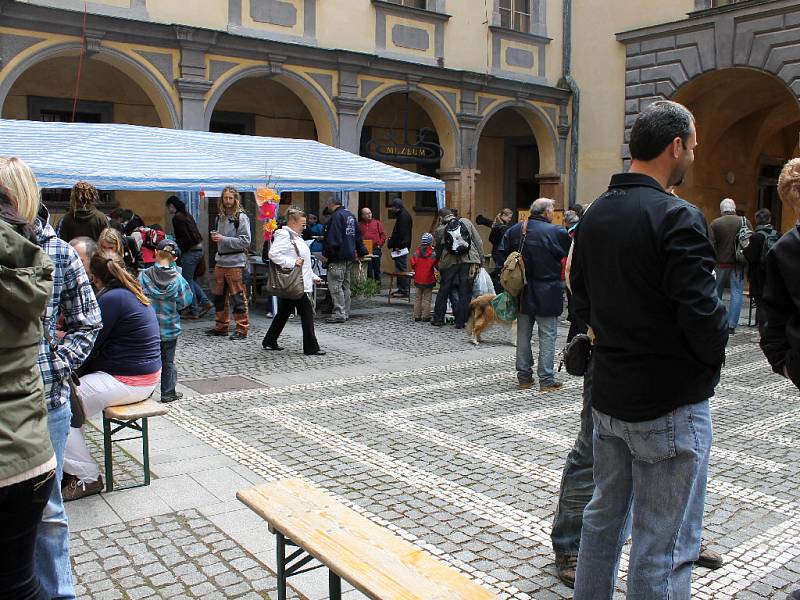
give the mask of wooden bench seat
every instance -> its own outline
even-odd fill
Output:
[[[286,599],[286,578],[309,569],[299,570],[313,558],[329,569],[330,599],[337,600],[341,597],[341,578],[345,580],[370,598],[386,600],[488,600],[497,596],[423,550],[340,503],[329,495],[309,484],[297,479],[288,479],[255,486],[238,492],[236,497],[266,520],[277,539],[279,600]],[[285,545],[298,546],[298,550],[286,557]]]

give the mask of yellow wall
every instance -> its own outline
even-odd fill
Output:
[[[221,30],[226,30],[228,22],[228,2],[216,0],[191,0],[191,11],[186,11],[189,4],[184,0],[150,0],[147,4],[147,9],[152,21],[170,24],[174,23],[189,24],[199,27]]]
[[[694,0],[640,0],[634,3],[627,0],[585,0],[576,3],[573,12],[572,50],[572,70],[581,92],[581,115],[578,186],[578,202],[586,204],[593,200],[606,189],[611,175],[622,168],[620,153],[624,140],[625,62],[625,46],[616,41],[615,34],[623,31],[681,19],[694,8]]]

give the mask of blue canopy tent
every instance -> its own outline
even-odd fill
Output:
[[[394,167],[310,140],[249,136],[126,125],[46,122],[0,119],[0,155],[20,157],[33,169],[43,188],[68,188],[81,179],[88,181],[100,189],[183,192],[200,192],[213,195],[227,185],[234,185],[241,191],[252,191],[267,184],[281,192],[435,191],[440,209],[445,203],[445,183],[439,180]]]

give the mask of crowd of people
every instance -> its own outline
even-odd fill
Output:
[[[525,221],[516,223],[510,208],[477,223],[488,227],[494,268],[487,276],[492,291],[500,292],[504,266],[517,259],[526,269],[518,299],[516,366],[518,388],[533,388],[535,365],[540,393],[560,389],[554,370],[557,330],[566,292],[570,339],[584,333],[593,345],[584,378],[580,433],[567,459],[551,535],[558,577],[574,589],[576,600],[613,597],[622,546],[632,537],[627,583],[628,597],[690,597],[692,564],[718,569],[725,559],[702,543],[702,526],[712,429],[709,401],[719,381],[728,339],[738,328],[746,271],[757,312],[761,347],[775,373],[800,386],[800,225],[780,237],[766,209],[755,212],[755,229],[727,197],[720,203],[721,216],[707,224],[701,211],[674,194],[692,163],[697,142],[694,116],[680,104],[657,101],[639,115],[630,131],[631,171],[612,176],[608,190],[586,209],[575,204],[556,225],[554,200],[536,198]],[[55,231],[30,167],[17,158],[0,158],[0,322],[18,334],[0,341],[0,370],[9,383],[0,394],[0,596],[19,598],[74,597],[64,502],[99,493],[104,484],[86,443],[84,428],[73,409],[77,401],[88,418],[111,406],[144,401],[160,386],[161,402],[177,401],[175,355],[183,319],[197,319],[215,309],[215,324],[207,334],[245,340],[250,330],[245,273],[251,246],[251,225],[235,187],[223,189],[209,240],[216,248],[211,302],[199,282],[206,265],[205,240],[182,200],[172,195],[166,201],[174,237],[158,225],[147,226],[132,211],[118,209],[107,218],[97,207],[99,191],[84,181],[71,190],[70,207]],[[439,209],[437,222],[412,248],[412,217],[398,197],[389,204],[396,221],[390,236],[368,207],[356,217],[333,195],[325,206],[326,222],[290,205],[264,256],[284,270],[300,269],[303,295],[281,299],[261,346],[271,352],[284,350],[278,341],[290,316],[299,314],[305,355],[324,355],[315,334],[313,292],[322,279],[313,267],[316,254],[324,267],[333,309],[327,323],[342,324],[351,318],[351,276],[355,261],[368,257],[368,277],[380,280],[382,249],[387,247],[400,280],[397,298],[414,294],[413,319],[442,327],[450,304],[456,330],[466,327],[472,300],[480,290],[485,259],[483,241],[474,223],[449,208]],[[800,221],[800,159],[793,159],[781,171],[778,190],[782,200]],[[531,352],[534,325],[538,328],[538,366]],[[725,289],[731,290],[728,309],[722,301]]]

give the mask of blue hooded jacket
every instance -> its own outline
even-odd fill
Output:
[[[357,255],[363,256],[369,253],[363,243],[362,237],[356,219],[350,211],[341,206],[333,212],[330,218],[324,242],[323,255],[331,262],[343,262],[355,260]]]

